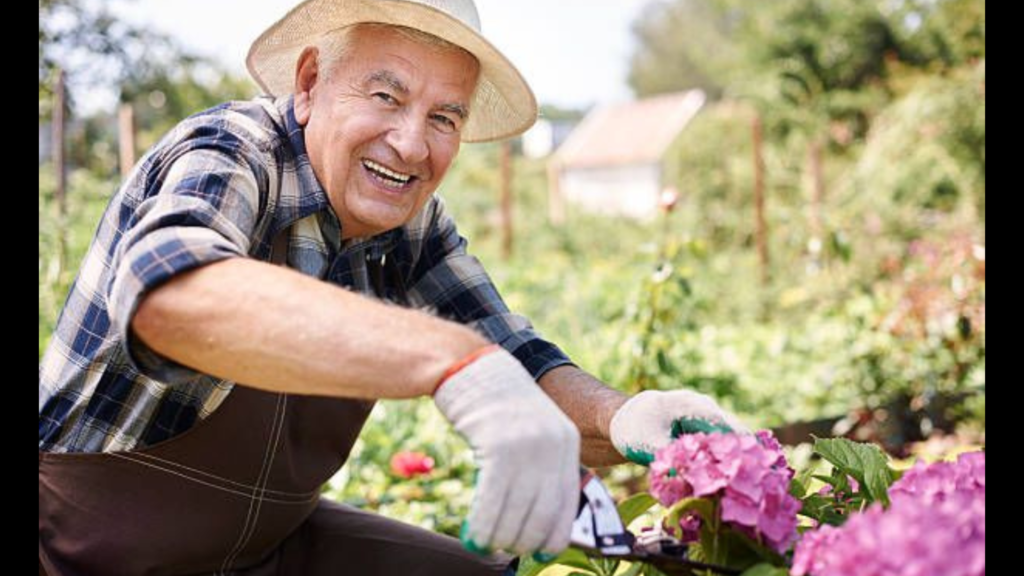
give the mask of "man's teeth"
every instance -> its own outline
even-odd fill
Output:
[[[381,179],[390,184],[398,183],[402,185],[406,184],[411,180],[412,176],[407,174],[398,173],[370,160],[363,160],[364,166],[373,173],[378,176],[385,177]]]

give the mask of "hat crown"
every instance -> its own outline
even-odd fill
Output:
[[[474,0],[377,0],[381,2],[402,2],[425,5],[436,9],[442,11],[474,29],[478,33],[482,33],[482,28],[478,12]]]

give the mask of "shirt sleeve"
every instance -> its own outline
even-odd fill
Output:
[[[537,381],[552,368],[573,363],[560,348],[540,336],[526,318],[510,311],[479,260],[466,252],[468,241],[458,233],[456,225],[439,198],[432,199],[433,212],[418,262],[413,270],[409,293],[410,300],[413,304],[430,309],[442,317],[469,325],[491,341],[500,345],[516,357]]]
[[[260,189],[266,190],[267,173],[263,164],[236,139],[220,133],[204,140],[204,144],[168,156],[174,157],[163,167],[157,159],[145,177],[146,183],[136,185],[137,194],[128,193],[120,211],[113,211],[120,220],[118,227],[121,236],[113,253],[111,267],[114,272],[109,286],[108,303],[111,320],[130,361],[143,375],[170,384],[193,380],[202,374],[159,355],[133,336],[130,324],[142,297],[177,275],[210,263],[248,254],[261,207]]]

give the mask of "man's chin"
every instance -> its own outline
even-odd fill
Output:
[[[364,237],[375,236],[400,227],[406,224],[411,216],[407,210],[397,215],[383,215],[379,214],[367,215],[358,218],[354,223],[354,229],[364,232],[357,236]]]

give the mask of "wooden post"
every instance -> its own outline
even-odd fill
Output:
[[[768,232],[765,211],[765,192],[763,146],[763,128],[760,114],[755,112],[753,123],[753,137],[755,182],[756,232],[756,240],[761,269],[761,281],[763,286],[767,286],[770,278],[769,263]]]
[[[65,75],[62,69],[58,69],[54,94],[54,105],[52,117],[52,145],[54,166],[56,171],[56,184],[55,197],[58,213],[56,237],[57,237],[57,260],[54,280],[59,279],[65,267],[66,237],[66,179],[64,151],[65,97]]]
[[[512,182],[513,169],[512,162],[512,145],[508,139],[501,143],[501,182],[500,186],[501,192],[501,200],[502,252],[503,259],[507,260],[511,257],[513,249],[513,205]]]
[[[119,149],[120,171],[122,179],[126,178],[135,164],[135,135],[133,113],[133,108],[131,103],[122,103],[119,108],[118,118],[119,136],[118,140],[119,144]]]

